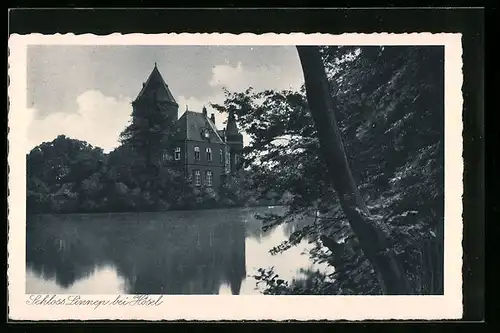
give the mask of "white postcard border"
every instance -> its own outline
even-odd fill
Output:
[[[8,156],[8,302],[9,318],[15,320],[97,320],[101,319],[146,320],[327,320],[403,319],[457,319],[462,317],[462,195],[463,191],[462,178],[463,171],[462,148],[462,51],[460,34],[407,33],[403,34],[382,33],[374,34],[345,34],[339,35],[294,33],[290,34],[190,34],[113,34],[105,36],[64,34],[46,35],[39,34],[21,35],[11,35],[9,41],[9,73]],[[28,124],[24,116],[27,111],[26,100],[27,88],[26,53],[27,45],[55,45],[289,45],[445,45],[445,235],[444,296],[243,296],[183,296],[169,295],[163,296],[161,305],[147,307],[101,306],[96,309],[91,306],[27,305],[28,297],[25,293],[26,269],[25,265],[26,203],[26,174],[25,151]],[[117,295],[80,295],[86,299],[114,300]],[[56,295],[62,298],[69,295]]]

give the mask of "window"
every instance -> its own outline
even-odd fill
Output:
[[[226,145],[225,150],[225,171],[226,173],[230,173],[231,167],[230,163],[231,161],[230,157],[230,153],[228,148]]]
[[[165,161],[170,159],[169,153],[166,151],[164,151],[162,155],[162,159]]]
[[[194,175],[195,179],[195,185],[197,186],[201,186],[201,174],[199,170],[195,170],[194,172],[195,176]]]
[[[235,166],[238,166],[240,161],[240,156],[237,154],[235,154]]]
[[[194,147],[195,156],[195,160],[200,160],[200,148],[198,147]]]
[[[212,171],[208,170],[206,172],[206,180],[207,186],[211,187],[212,185]]]
[[[211,148],[206,148],[206,151],[207,161],[212,161],[212,152]]]
[[[176,147],[175,150],[174,157],[175,155],[175,160],[180,160],[181,155],[181,151],[180,147]]]
[[[220,149],[220,162],[222,165],[223,161],[223,151],[224,150]]]

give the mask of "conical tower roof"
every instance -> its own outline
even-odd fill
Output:
[[[144,99],[152,100],[156,102],[162,102],[171,103],[177,105],[174,97],[164,80],[157,67],[155,62],[155,66],[152,71],[147,80],[144,84],[140,92],[134,102]]]

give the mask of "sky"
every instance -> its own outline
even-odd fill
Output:
[[[27,51],[27,107],[29,111],[30,123],[28,130],[29,150],[43,142],[51,141],[60,134],[76,139],[83,140],[108,152],[118,146],[119,133],[129,124],[132,108],[130,103],[135,98],[154,67],[155,63],[179,105],[179,117],[188,105],[189,110],[200,112],[205,104],[209,113],[215,113],[217,127],[221,129],[226,118],[211,108],[209,103],[220,103],[224,102],[223,87],[239,93],[251,86],[257,91],[269,89],[299,89],[303,82],[303,77],[299,59],[295,48],[290,46],[119,46],[37,45],[30,45]],[[243,139],[248,143],[246,134]]]

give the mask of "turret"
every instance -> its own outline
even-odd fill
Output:
[[[230,163],[232,172],[236,171],[239,166],[241,161],[241,157],[243,146],[243,136],[239,131],[237,126],[235,117],[233,112],[230,112],[228,118],[225,134],[226,138],[226,142],[230,149]]]
[[[226,132],[227,130],[227,135],[237,135],[239,134],[239,130],[238,130],[234,114],[235,113],[231,111],[229,114],[227,123]]]

